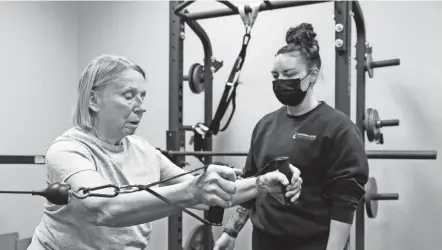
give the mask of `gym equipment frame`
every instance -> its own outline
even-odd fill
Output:
[[[212,162],[212,156],[247,156],[246,152],[212,152],[212,135],[204,138],[203,151],[185,152],[185,131],[192,131],[192,126],[183,125],[183,81],[187,81],[201,75],[199,82],[204,87],[197,87],[199,93],[204,91],[204,123],[207,127],[212,122],[213,96],[213,74],[217,69],[219,63],[214,59],[210,39],[202,27],[198,24],[197,20],[221,17],[239,14],[238,9],[228,1],[218,1],[229,8],[192,13],[184,9],[196,1],[170,1],[170,25],[169,98],[169,128],[166,133],[167,143],[167,151],[164,152],[179,166],[185,166],[185,156],[198,156],[203,157],[206,164]],[[280,1],[272,3],[265,0],[259,7],[259,11],[266,11],[329,2],[334,2],[336,68],[335,81],[335,108],[350,116],[351,98],[351,30],[352,17],[355,23],[357,35],[356,54],[357,87],[356,100],[356,124],[360,130],[364,139],[366,131],[370,141],[383,144],[383,136],[379,129],[384,126],[399,126],[399,120],[381,121],[377,115],[376,119],[366,120],[365,105],[365,83],[366,71],[371,79],[375,68],[394,66],[401,64],[399,59],[386,60],[374,62],[371,55],[372,49],[366,41],[365,24],[362,10],[358,1]],[[183,41],[185,37],[185,24],[200,38],[204,52],[204,65],[198,68],[198,74],[194,74],[192,69],[187,77],[183,75]],[[367,151],[368,158],[373,159],[436,159],[438,152],[421,150],[415,151]],[[182,219],[181,212],[169,217],[168,250],[182,250]],[[355,238],[356,250],[364,250],[364,198],[356,212],[356,234]],[[212,228],[204,225],[203,242],[205,250],[213,249]],[[380,195],[372,195],[376,201],[384,199],[397,199],[397,195]],[[191,84],[191,90],[195,93],[194,89]],[[191,68],[195,68],[194,64]]]
[[[194,93],[204,92],[204,124],[208,125],[212,122],[213,80],[213,73],[223,65],[214,59],[210,39],[202,27],[198,24],[196,20],[239,14],[238,8],[227,1],[217,1],[229,7],[224,9],[193,13],[189,13],[184,9],[195,1],[171,1],[169,5],[170,19],[169,56],[169,127],[166,133],[167,150],[160,150],[180,167],[185,165],[185,156],[191,156],[200,157],[207,164],[212,162],[212,156],[247,156],[247,152],[212,152],[212,136],[204,137],[202,151],[185,151],[185,132],[194,130],[192,126],[183,125],[183,81],[191,81],[195,83],[189,86]],[[384,141],[381,127],[400,125],[398,120],[380,120],[378,111],[370,108],[366,110],[365,103],[366,94],[365,90],[366,72],[371,79],[374,75],[373,68],[395,66],[400,64],[400,60],[396,59],[380,61],[373,61],[372,54],[372,48],[366,41],[365,23],[362,10],[358,1],[280,1],[273,3],[265,0],[259,7],[259,11],[266,11],[308,5],[318,3],[333,2],[334,6],[335,32],[335,61],[336,65],[335,84],[335,108],[350,116],[351,98],[351,30],[352,17],[356,26],[357,39],[356,46],[356,123],[365,142],[365,133],[369,141],[382,145]],[[378,210],[377,200],[398,200],[398,194],[378,194],[376,180],[371,176],[366,186],[367,192],[357,209],[355,225],[356,229],[355,238],[356,250],[364,250],[365,208],[369,218],[375,218]],[[188,76],[183,75],[183,41],[185,37],[185,27],[186,23],[202,42],[204,53],[204,65],[192,65]],[[437,152],[433,150],[367,150],[368,159],[397,159],[436,160]],[[182,213],[180,212],[168,218],[168,250],[182,250]],[[205,250],[212,250],[214,242],[211,225],[200,225],[190,236],[184,249],[189,250],[191,246],[203,244]],[[43,155],[0,155],[0,164],[45,164],[45,159]],[[207,211],[203,214],[207,218]]]

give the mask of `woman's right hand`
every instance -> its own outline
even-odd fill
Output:
[[[221,236],[215,243],[213,250],[233,250],[235,245],[236,238],[234,238],[230,236],[226,233],[223,233]]]
[[[260,177],[258,181],[258,186],[262,189],[264,189],[264,192],[273,195],[283,195],[285,192],[285,196],[293,203],[299,198],[301,192],[303,180],[300,176],[300,170],[293,165],[289,164],[290,171],[293,173],[292,179],[288,180],[286,176],[277,170],[268,173]]]
[[[236,173],[235,169],[226,166],[220,165],[211,164],[201,175],[195,177],[189,184],[189,191],[194,200],[196,204],[203,204],[211,206],[219,206],[225,208],[231,207],[231,202],[236,191]]]

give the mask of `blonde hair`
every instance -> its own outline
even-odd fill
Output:
[[[121,74],[130,69],[137,71],[146,79],[145,73],[141,67],[133,62],[124,57],[111,55],[102,55],[91,60],[84,70],[79,80],[77,98],[77,102],[73,120],[74,125],[87,130],[91,129],[93,126],[93,122],[91,110],[89,108],[89,102],[92,90],[103,87],[104,85],[117,79]]]

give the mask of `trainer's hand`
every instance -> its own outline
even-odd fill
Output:
[[[302,183],[303,181],[301,177],[300,176],[300,170],[292,165],[290,164],[289,163],[290,170],[291,170],[293,174],[292,179],[289,185],[287,186],[286,187],[286,191],[287,191],[285,195],[288,198],[290,198],[290,201],[293,203],[298,199],[301,193],[302,187]]]
[[[215,243],[213,250],[233,250],[234,248],[236,239],[230,236],[226,233],[223,233],[221,236]]]
[[[231,207],[231,202],[236,191],[236,187],[235,183],[236,179],[236,175],[235,170],[229,167],[225,166],[212,164],[200,175],[194,178],[189,184],[189,191],[193,197],[194,201],[198,204],[203,204],[211,206],[219,206],[225,208]]]

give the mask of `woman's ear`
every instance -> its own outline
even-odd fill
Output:
[[[89,107],[92,111],[97,112],[98,112],[100,108],[99,107],[99,97],[97,92],[93,91],[92,90],[89,99]]]
[[[315,68],[314,69],[313,68],[311,72],[310,76],[311,74],[310,80],[311,84],[315,84],[317,81],[319,77],[319,69]]]

